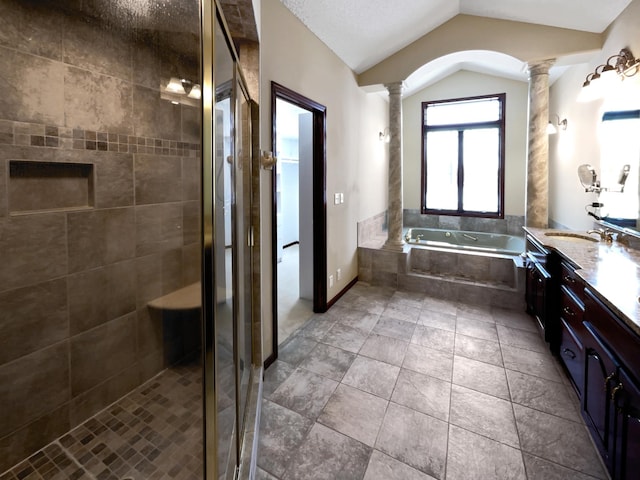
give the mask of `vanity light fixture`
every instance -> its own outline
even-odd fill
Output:
[[[379,141],[384,141],[385,143],[389,143],[390,141],[390,136],[389,129],[387,126],[383,131],[379,132]]]
[[[561,127],[562,131],[567,129],[568,122],[566,118],[562,120],[561,121],[559,115],[556,114],[555,116],[557,120],[555,123],[551,121],[550,120],[547,126],[547,134],[556,134],[558,130],[557,127]]]
[[[586,102],[594,100],[601,97],[604,92],[602,88],[605,79],[617,78],[611,72],[617,73],[620,80],[624,80],[624,78],[633,76],[640,71],[640,59],[636,59],[629,49],[623,48],[619,54],[610,56],[607,60],[606,64],[599,65],[595,68],[594,72],[587,75],[584,82],[578,98],[578,102]],[[592,83],[597,80],[602,82]]]

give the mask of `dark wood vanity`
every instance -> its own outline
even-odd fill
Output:
[[[528,312],[535,318],[552,350],[562,362],[580,401],[582,416],[613,480],[628,480],[638,478],[640,470],[640,337],[637,317],[631,318],[622,312],[598,291],[597,281],[592,285],[588,274],[583,274],[575,260],[579,248],[569,244],[570,255],[566,255],[560,242],[545,242],[544,237],[532,233],[532,229],[527,229],[527,279],[526,300]],[[600,249],[605,247],[598,246],[585,248],[585,255],[596,255],[593,263],[611,261]],[[621,282],[618,288],[626,288]],[[637,301],[637,296],[629,301]],[[633,275],[638,275],[633,268]]]

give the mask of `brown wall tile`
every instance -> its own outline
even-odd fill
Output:
[[[64,76],[64,102],[66,126],[73,128],[81,128],[95,131],[132,134],[133,130],[132,119],[132,105],[131,84],[122,80],[113,77],[91,72],[74,67],[66,66]]]
[[[104,208],[130,206],[134,203],[133,157],[133,155],[125,154],[108,153],[104,152],[99,154],[100,158],[95,167],[96,173],[95,189],[96,195],[96,208]]]
[[[162,48],[158,45],[157,32],[149,32],[145,42],[136,44],[133,49],[133,83],[152,89],[159,89],[162,81],[168,82],[170,76],[173,76],[172,72],[162,71],[162,62],[160,58]]]
[[[182,169],[183,191],[182,200],[200,200],[201,182],[201,159],[194,157],[182,157]]]
[[[115,401],[124,396],[140,384],[140,376],[138,364],[134,364],[119,374],[110,378],[88,391],[72,399],[69,408],[70,412],[69,417],[70,419],[71,429],[89,418],[108,406]]]
[[[0,365],[68,338],[69,330],[67,315],[67,282],[63,279],[59,279],[37,285],[9,291],[0,294],[0,311],[3,319],[0,323]]]
[[[135,257],[135,213],[134,208],[120,208],[86,212],[68,213],[68,238],[69,272],[77,272]]]
[[[172,203],[170,204],[162,204],[142,206],[136,207],[136,232],[137,246],[136,250],[137,256],[141,256],[149,254],[177,248],[181,247],[183,243],[183,211],[181,203]]]
[[[135,312],[75,336],[70,339],[71,365],[71,389],[73,397],[85,392],[110,378],[130,368],[135,362]]]
[[[106,30],[102,22],[93,21],[87,18],[81,19],[67,16],[64,21],[63,46],[63,57],[65,63],[87,70],[131,81],[131,46],[128,39],[122,37],[118,30],[114,29]]]
[[[4,471],[10,468],[14,465],[45,446],[49,443],[69,430],[69,426],[68,403],[46,414],[20,429],[5,436],[0,439],[0,471]]]
[[[69,355],[67,342],[62,342],[53,346],[18,359],[0,367],[0,409],[3,413],[0,417],[0,437],[4,436],[61,406],[69,400]],[[3,412],[11,412],[10,416]]]
[[[71,335],[75,335],[134,311],[136,307],[135,260],[128,260],[103,267],[68,276],[69,294],[69,319]]]
[[[182,141],[193,143],[201,143],[201,108],[192,107],[187,105],[182,105]]]
[[[7,214],[7,206],[8,190],[6,170],[6,162],[4,159],[0,159],[0,217],[5,217]]]
[[[140,360],[139,364],[140,370],[140,377],[142,383],[150,379],[164,369],[164,362],[163,355],[162,351],[155,351]]]
[[[136,85],[134,86],[133,105],[135,128],[135,134],[138,136],[150,137],[174,140],[181,140],[181,109],[180,105],[174,105],[169,101],[161,99],[159,89],[150,89]]]
[[[182,287],[182,249],[173,250],[141,257],[136,259],[137,295],[137,308],[145,308],[148,302],[161,296],[172,292]]]
[[[134,164],[135,172],[135,196],[137,205],[146,204],[150,204],[181,201],[182,197],[182,170],[181,159],[178,157],[168,157],[139,154],[135,156]]]
[[[0,219],[0,266],[0,291],[3,291],[49,280],[67,274],[65,218],[64,214],[38,214]]]
[[[193,283],[201,281],[201,253],[200,242],[183,247],[182,251],[183,285],[189,285]]]
[[[62,55],[62,34],[63,16],[44,5],[38,5],[34,2],[27,2],[16,0],[3,0],[0,4],[0,45],[5,46],[44,57],[60,60]]]
[[[156,351],[162,352],[163,348],[163,329],[161,312],[157,310],[152,310],[145,306],[137,310],[136,324],[137,350],[138,360]]]
[[[64,66],[60,63],[0,47],[0,71],[4,72],[0,78],[0,91],[12,93],[0,96],[0,111],[4,119],[19,121],[60,125],[64,124]]]
[[[201,227],[200,214],[200,202],[196,201],[188,202],[183,203],[183,244],[187,245],[200,242],[200,231]]]

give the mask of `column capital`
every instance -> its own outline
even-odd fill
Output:
[[[402,92],[404,88],[404,81],[397,81],[399,82],[395,82],[384,84],[384,86],[388,91],[390,95],[394,94],[398,95],[402,95]]]
[[[540,75],[548,75],[550,69],[553,65],[555,63],[555,59],[549,59],[527,64],[528,70],[530,77]]]

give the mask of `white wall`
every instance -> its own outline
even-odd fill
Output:
[[[337,267],[342,269],[342,279],[329,289],[327,278],[328,300],[332,298],[357,276],[357,222],[387,209],[387,178],[388,160],[386,144],[378,142],[378,133],[388,125],[388,102],[378,94],[368,94],[358,87],[354,73],[277,0],[261,0],[261,144],[262,150],[271,150],[271,81],[275,81],[327,107],[327,210],[328,272],[335,275]],[[262,170],[261,174],[262,234],[263,334],[264,356],[269,357],[272,338],[271,325],[271,204],[271,171]],[[335,206],[331,200],[336,192],[344,193],[345,203]]]
[[[580,164],[589,163],[601,173],[601,156],[606,157],[606,146],[600,146],[598,139],[598,129],[604,112],[611,110],[628,110],[640,108],[640,74],[626,80],[607,92],[603,99],[585,104],[576,101],[578,95],[587,74],[592,73],[597,65],[605,63],[608,57],[617,53],[624,47],[628,47],[637,58],[640,54],[640,0],[634,0],[610,27],[605,34],[606,38],[602,51],[588,64],[579,65],[568,70],[552,87],[550,93],[550,112],[568,120],[568,127],[566,131],[560,130],[558,134],[550,138],[549,178],[549,205],[550,219],[569,228],[582,230],[590,228],[593,224],[593,218],[586,215],[584,208],[586,204],[593,202],[597,197],[592,193],[585,193],[578,180],[577,169]]]
[[[421,171],[421,103],[427,101],[502,93],[506,93],[505,186],[505,215],[524,215],[525,207],[525,192],[526,176],[528,87],[526,83],[463,70],[461,70],[403,100],[403,155],[404,169],[403,173],[404,209],[420,209]]]

